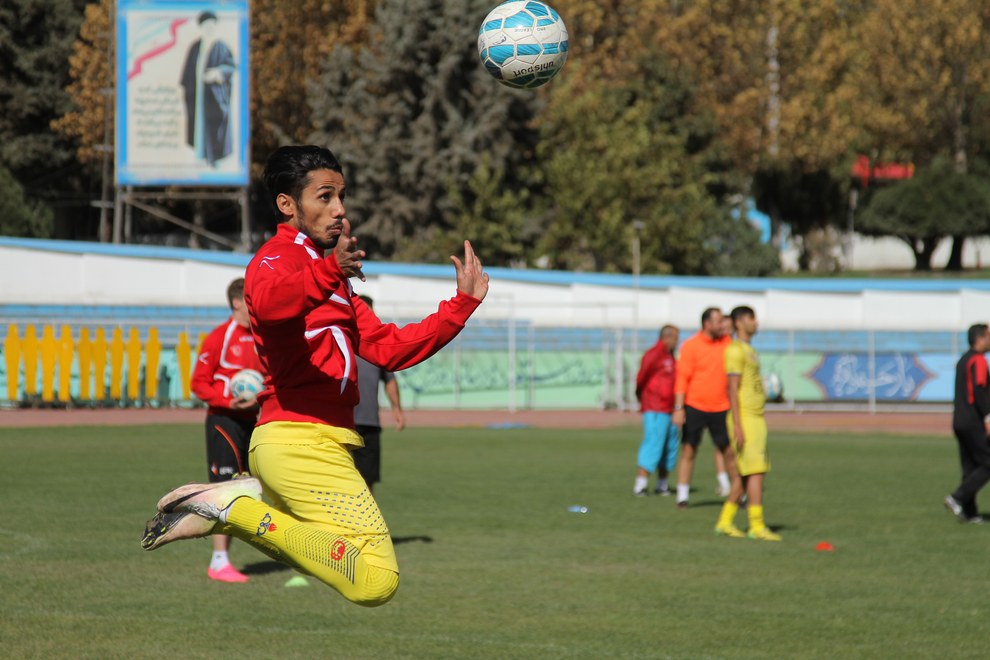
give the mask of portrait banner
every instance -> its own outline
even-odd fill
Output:
[[[117,0],[116,181],[118,185],[246,186],[249,181],[249,0],[215,0],[211,2],[180,0]]]

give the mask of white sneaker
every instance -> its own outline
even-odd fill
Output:
[[[255,477],[233,479],[223,482],[208,484],[188,484],[172,490],[159,500],[157,507],[162,513],[189,512],[211,521],[217,521],[222,511],[228,507],[234,500],[244,496],[260,501],[262,492],[261,484]]]
[[[964,512],[961,504],[950,495],[947,495],[943,501],[946,508],[958,518],[962,522],[967,522],[967,517]]]
[[[723,488],[722,484],[717,484],[715,491],[716,496],[724,498],[729,496],[730,488]]]

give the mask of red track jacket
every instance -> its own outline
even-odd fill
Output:
[[[332,252],[324,258],[307,236],[286,224],[280,224],[276,235],[262,246],[247,267],[245,278],[245,299],[250,313],[251,328],[266,376],[266,388],[258,397],[262,407],[258,425],[278,420],[317,423],[353,429],[353,410],[359,399],[355,354],[392,372],[414,366],[437,352],[457,335],[481,301],[458,291],[452,299],[441,302],[437,311],[420,322],[401,327],[383,323],[355,294]]]
[[[209,333],[203,342],[191,379],[191,390],[200,399],[209,405],[209,413],[252,419],[256,416],[256,410],[236,410],[230,408],[232,398],[229,387],[230,378],[241,369],[252,369],[264,372],[255,349],[255,342],[250,330],[230,319]]]

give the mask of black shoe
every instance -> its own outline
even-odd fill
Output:
[[[644,488],[644,489],[637,490],[633,492],[634,497],[646,497],[648,494],[648,490]]]
[[[665,488],[661,489],[657,488],[659,489],[655,489],[655,494],[666,497],[671,495],[673,494],[671,490],[669,488]]]
[[[686,500],[681,500],[683,501],[678,501],[676,504],[676,508],[679,510],[687,510],[689,506],[688,501]]]

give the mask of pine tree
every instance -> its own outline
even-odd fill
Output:
[[[74,145],[53,130],[50,124],[69,109],[70,99],[64,90],[69,76],[68,58],[82,19],[85,2],[81,0],[5,0],[0,16],[0,168],[7,170],[30,202],[51,206],[66,204],[80,184],[74,168]],[[45,235],[51,230],[49,222],[38,225],[24,225],[24,231],[40,231]]]

